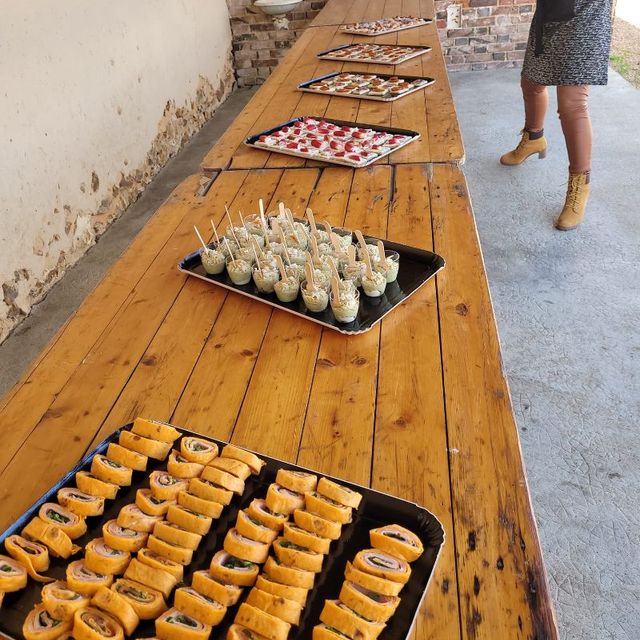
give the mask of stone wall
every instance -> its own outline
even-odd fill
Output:
[[[222,0],[138,0],[132,3],[127,0],[69,0],[53,3],[43,0],[5,4],[0,22],[0,114],[0,342],[69,267],[77,261],[115,218],[131,204],[170,157],[206,122],[232,89],[234,77],[228,9]]]
[[[535,8],[535,1],[529,0],[436,0],[436,18],[447,65],[450,70],[479,70],[498,67],[513,67],[520,66],[524,57],[530,24]],[[459,26],[455,22],[458,14],[461,20]]]
[[[227,0],[230,15],[233,38],[233,48],[238,86],[251,86],[263,83],[310,22],[324,6],[327,0],[304,0],[294,12],[287,14],[288,29],[276,28],[271,18],[252,5],[252,0]]]

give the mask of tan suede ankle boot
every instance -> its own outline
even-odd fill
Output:
[[[515,149],[503,155],[500,159],[501,164],[509,166],[521,165],[529,157],[537,153],[539,158],[542,159],[546,157],[547,147],[547,141],[543,134],[540,138],[532,140],[528,131],[523,130],[521,140]]]
[[[583,220],[590,191],[590,172],[578,174],[569,174],[569,180],[565,203],[563,208],[555,224],[557,229],[563,231],[568,231],[577,228]]]

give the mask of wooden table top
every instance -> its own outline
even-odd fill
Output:
[[[412,16],[435,19],[435,9],[433,0],[335,0],[328,2],[311,23],[311,26],[318,26],[337,25],[396,16]]]
[[[369,42],[431,46],[433,51],[399,65],[372,65],[319,60],[317,54],[332,47],[362,41],[363,37],[339,33],[336,25],[307,29],[226,132],[203,160],[202,169],[208,173],[221,169],[284,168],[318,166],[319,162],[251,148],[243,144],[247,137],[298,116],[321,116],[364,123],[397,127],[419,131],[421,139],[381,160],[378,164],[390,164],[441,162],[463,162],[464,150],[444,61],[435,25],[421,27],[374,38],[365,38]],[[433,85],[390,103],[305,93],[297,91],[298,84],[316,77],[342,70],[428,76],[437,80]]]
[[[222,172],[204,197],[196,195],[200,175],[183,182],[0,405],[0,531],[108,433],[139,415],[164,420],[418,502],[437,514],[446,531],[446,544],[424,603],[415,638],[445,640],[556,639],[557,633],[519,446],[478,239],[463,174],[452,165],[382,165],[356,171],[344,168],[301,168]],[[370,332],[349,338],[178,272],[175,263],[197,246],[192,225],[206,230],[210,216],[221,223],[224,205],[250,213],[261,196],[272,207],[281,199],[299,213],[308,205],[334,225],[343,225],[441,253],[448,263],[444,271]]]

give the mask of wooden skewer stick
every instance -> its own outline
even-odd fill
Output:
[[[329,260],[332,276],[333,277],[338,278],[339,281],[341,279],[340,278],[335,259],[331,256],[329,256]]]
[[[355,233],[357,240],[361,247],[363,251],[367,251],[367,246],[363,235],[361,231],[359,230],[355,230]]]
[[[307,282],[307,288],[312,292],[316,292],[317,288],[314,281],[313,270],[313,265],[309,262],[305,262],[305,274]]]
[[[204,250],[207,251],[209,251],[209,249],[203,239],[199,231],[195,225],[194,224],[194,229],[196,233],[198,238],[202,245]]]
[[[241,210],[238,211],[241,222],[242,226],[246,231],[246,225],[245,220],[242,214]]]
[[[338,253],[342,253],[343,250],[340,241],[340,237],[336,233],[332,231],[330,235],[330,239],[335,251]]]
[[[306,215],[313,235],[317,233],[317,228],[314,215],[312,209],[311,211],[311,207],[306,209]]]
[[[258,255],[256,251],[256,247],[257,246],[253,245],[253,250],[256,261],[257,266],[260,273],[261,277],[265,277],[264,276]]]
[[[255,238],[253,236],[251,239],[251,243],[254,249],[254,251],[256,251],[260,257],[260,258],[264,258],[264,253],[262,249]]]
[[[356,262],[356,250],[354,245],[353,244],[349,246],[347,250],[348,260],[350,266],[355,266]]]
[[[335,302],[340,303],[340,291],[339,278],[334,275],[331,279],[331,287],[333,295]]]
[[[369,253],[365,248],[364,255],[364,259],[367,269],[367,274],[369,278],[373,278],[373,271],[370,257]]]
[[[320,258],[319,250],[316,237],[315,236],[311,236],[310,241],[311,239],[312,258],[315,260],[319,260]]]
[[[216,240],[218,247],[220,244],[220,239],[217,232],[216,226],[212,219],[210,219],[211,226],[213,230]]]
[[[282,217],[283,217],[285,222],[288,222],[288,219],[285,206],[283,202],[279,202],[278,205],[279,212]]]
[[[324,228],[329,238],[331,238],[331,235],[333,232],[332,228],[329,222],[328,221],[324,221],[321,223]]]
[[[388,266],[386,260],[385,249],[382,241],[378,240],[377,245],[380,261],[381,268],[386,272],[388,270]]]
[[[275,257],[277,266],[280,273],[281,277],[282,280],[286,280],[287,278],[286,270],[283,262],[281,256],[277,255]]]
[[[285,210],[285,214],[290,225],[295,232],[294,219],[293,214],[291,210],[292,209],[286,208]]]
[[[231,258],[232,262],[232,263],[235,267],[235,258],[230,246],[227,238],[225,237],[224,239],[227,250]]]
[[[226,205],[225,204],[225,209],[226,213],[229,223],[231,232],[234,240],[237,246],[240,247],[240,244],[237,237],[235,233],[234,226],[228,209]]]

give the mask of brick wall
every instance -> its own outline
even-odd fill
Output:
[[[294,12],[288,14],[289,29],[276,29],[272,20],[261,11],[252,5],[252,0],[227,0],[230,15],[233,40],[233,50],[238,86],[250,86],[262,83],[268,76],[309,23],[324,6],[327,0],[304,0]]]
[[[479,70],[488,68],[520,66],[524,57],[530,24],[535,8],[535,0],[436,0],[436,18],[447,65],[450,70]],[[461,5],[461,21],[460,28],[448,28],[448,5]]]

